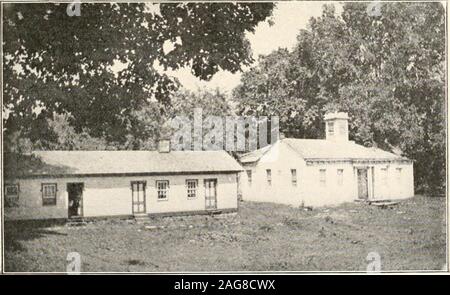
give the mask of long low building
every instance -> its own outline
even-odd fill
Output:
[[[302,139],[288,138],[279,140],[273,144],[241,156],[240,161],[245,170],[242,180],[242,195],[244,200],[281,203],[294,205],[317,206],[336,204],[358,200],[394,200],[412,197],[414,192],[413,162],[407,158],[376,148],[367,148],[348,140],[348,117],[346,113],[332,113],[326,115],[326,139]]]
[[[168,143],[162,143],[158,151],[38,151],[28,155],[19,156],[14,163],[9,163],[5,176],[4,192],[5,196],[5,208],[4,212],[6,220],[28,219],[55,219],[66,218],[147,215],[162,214],[191,214],[213,212],[229,212],[236,211],[238,207],[238,173],[243,169],[233,158],[224,151],[170,151]]]

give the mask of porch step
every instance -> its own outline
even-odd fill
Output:
[[[398,203],[402,200],[394,199],[378,199],[376,200],[368,200],[369,203],[375,203],[373,204],[382,203]]]
[[[85,220],[81,217],[72,217],[67,220],[66,225],[71,226],[85,226],[87,224]]]
[[[398,203],[402,201],[401,199],[377,199],[373,200],[363,199],[355,199],[354,202],[364,203],[373,204],[393,203]]]
[[[142,213],[144,214],[134,214],[133,218],[137,221],[135,222],[142,223],[150,221],[150,216],[148,214]]]
[[[396,205],[399,204],[399,201],[387,201],[383,202],[369,202],[369,205],[376,206],[383,209],[390,208],[391,208]]]

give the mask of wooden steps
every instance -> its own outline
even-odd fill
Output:
[[[207,211],[209,212],[209,215],[217,215],[222,213],[222,210],[214,209],[215,210],[211,210]]]
[[[391,208],[396,205],[397,205],[402,201],[400,200],[391,200],[383,199],[380,199],[376,200],[355,200],[355,202],[357,202],[367,204],[369,205],[378,207],[383,209],[387,208]]]
[[[87,224],[83,217],[72,217],[67,219],[66,225],[71,226],[85,226]]]
[[[133,216],[136,222],[140,223],[144,223],[149,222],[151,221],[150,216],[146,213],[141,213],[139,214],[134,214],[134,216]]]

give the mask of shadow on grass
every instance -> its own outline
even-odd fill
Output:
[[[65,221],[57,220],[47,220],[43,221],[9,221],[5,222],[4,226],[4,241],[5,251],[9,251],[13,252],[18,251],[26,251],[21,242],[24,241],[28,241],[41,238],[45,236],[52,235],[59,235],[66,236],[67,234],[58,232],[51,229],[53,227],[63,225],[65,224]]]

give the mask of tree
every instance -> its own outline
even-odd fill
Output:
[[[344,72],[349,65],[345,58],[345,27],[341,20],[336,17],[333,5],[325,5],[322,16],[316,19],[312,18],[309,25],[309,30],[301,30],[297,38],[299,42],[292,53],[285,49],[280,49],[266,56],[261,56],[258,65],[242,75],[242,83],[234,90],[234,96],[241,107],[240,113],[253,113],[256,109],[259,115],[280,115],[280,129],[286,136],[311,138],[323,135],[322,119],[324,107],[332,98],[337,96],[340,83],[352,78]]]
[[[222,92],[218,87],[214,90],[200,89],[196,91],[190,91],[185,89],[181,89],[176,93],[171,101],[170,109],[171,117],[179,115],[185,115],[191,119],[195,108],[201,108],[204,116],[210,115],[221,116],[233,115],[234,113],[232,102],[226,93]]]
[[[195,76],[208,80],[220,69],[236,72],[252,62],[250,46],[244,32],[252,32],[256,25],[269,17],[274,6],[270,3],[165,3],[154,5],[142,3],[87,3],[81,5],[81,15],[69,17],[66,12],[67,5],[46,3],[34,4],[16,4],[4,4],[3,40],[4,58],[4,99],[3,111],[7,115],[4,124],[6,137],[18,131],[30,138],[39,138],[48,119],[55,114],[69,114],[69,123],[78,133],[88,129],[92,136],[105,138],[109,141],[125,142],[133,130],[134,114],[153,101],[167,105],[173,93],[179,86],[177,80],[161,71],[157,67],[176,69],[189,66]]]
[[[417,187],[425,186],[432,190],[441,189],[445,182],[445,113],[445,11],[441,3],[399,3],[383,5],[381,15],[377,17],[368,16],[363,5],[349,3],[344,6],[343,20],[350,28],[351,42],[360,48],[353,55],[357,80],[340,89],[340,106],[350,108],[357,97],[364,102],[357,107],[352,107],[354,116],[359,120],[357,129],[365,132],[355,132],[356,138],[361,141],[374,142],[385,148],[397,147],[403,154],[415,160],[415,178]]]
[[[274,112],[285,116],[285,121],[280,121],[280,129],[289,136],[314,138],[323,133],[323,115],[328,111],[347,111],[350,115],[350,137],[357,142],[369,146],[375,145],[391,151],[399,151],[404,155],[415,160],[415,175],[416,187],[442,188],[445,182],[445,91],[445,11],[441,3],[383,3],[380,16],[372,16],[367,13],[367,3],[345,3],[341,17],[337,16],[333,7],[326,4],[321,17],[311,19],[307,29],[299,32],[296,48],[291,52],[280,50],[262,58],[260,64],[243,75],[241,83],[233,94],[242,112],[261,111],[265,114]],[[268,86],[254,87],[256,79],[262,81],[258,85]],[[248,104],[252,97],[256,98],[256,103]],[[292,103],[284,103],[290,99]]]
[[[130,120],[131,124],[129,133],[127,134],[124,142],[119,142],[109,141],[103,137],[93,137],[87,128],[83,128],[82,132],[77,132],[74,127],[70,125],[70,115],[64,114],[60,115],[56,114],[52,119],[47,119],[45,131],[47,133],[40,138],[33,141],[30,140],[20,134],[16,134],[12,138],[14,142],[9,144],[17,152],[21,152],[16,148],[21,148],[23,152],[30,152],[36,149],[63,150],[151,150],[156,148],[158,139],[161,137],[164,128],[168,128],[168,123],[170,119],[176,116],[185,116],[192,119],[195,108],[201,107],[203,116],[214,115],[218,116],[233,115],[233,111],[228,96],[217,89],[214,91],[204,89],[195,91],[190,91],[182,88],[175,93],[168,106],[158,102],[147,102],[138,110],[132,112]]]

